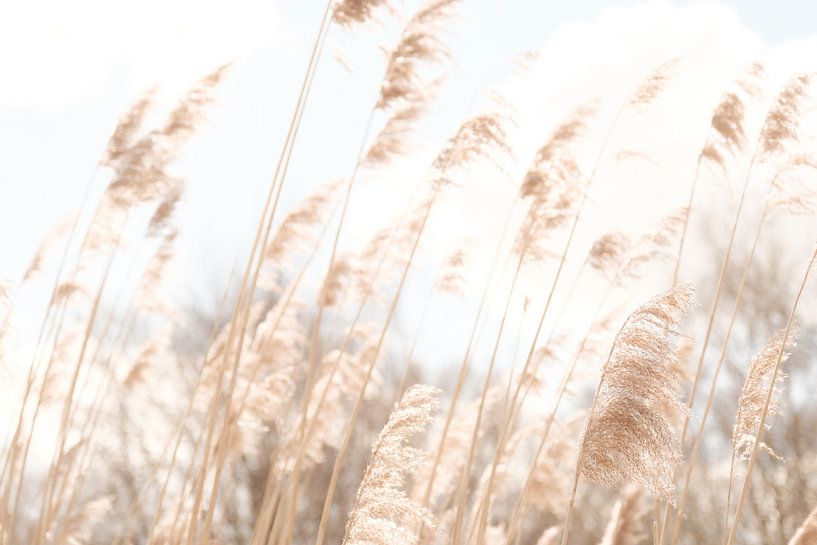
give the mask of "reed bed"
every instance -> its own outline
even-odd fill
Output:
[[[211,312],[185,308],[172,280],[183,224],[176,215],[188,184],[172,168],[217,103],[218,89],[231,67],[218,67],[165,111],[149,91],[123,114],[97,164],[93,181],[105,180],[101,196],[47,236],[18,281],[1,286],[0,358],[14,386],[0,452],[0,544],[261,545],[484,545],[742,543],[817,544],[817,425],[813,287],[817,155],[811,152],[814,75],[804,71],[771,76],[763,58],[733,68],[733,77],[700,120],[685,184],[669,207],[610,199],[610,189],[635,175],[662,178],[662,154],[647,145],[666,129],[661,116],[684,99],[673,93],[677,79],[698,69],[681,55],[651,67],[628,90],[548,113],[533,144],[519,134],[526,121],[504,83],[477,91],[462,121],[427,154],[415,145],[453,62],[452,31],[468,11],[460,0],[425,0],[411,13],[389,0],[329,0],[323,11],[279,154],[243,260],[213,295]],[[293,149],[308,148],[301,122],[332,36],[389,24],[402,27],[385,53],[382,74],[349,171],[319,183],[294,206],[282,207]],[[356,218],[356,201],[372,180],[401,179],[408,164],[416,175],[398,209],[383,223]],[[497,229],[488,239],[451,234],[457,211],[471,207],[487,183],[509,197],[490,211]],[[638,230],[611,228],[597,216],[618,210],[652,212]],[[535,55],[527,55],[506,78],[514,85],[534,85]],[[21,311],[40,313],[35,334],[21,342],[15,324]],[[441,369],[425,360],[429,342],[455,355]],[[463,324],[458,335],[438,336],[453,315]],[[349,236],[349,224],[366,226],[363,242]],[[29,294],[46,291],[44,303]]]

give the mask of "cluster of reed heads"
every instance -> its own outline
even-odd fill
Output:
[[[433,102],[450,55],[445,30],[460,8],[458,0],[427,0],[408,19],[391,49],[353,171],[321,185],[289,211],[278,206],[315,74],[330,30],[355,30],[400,13],[385,0],[328,1],[245,263],[205,317],[177,307],[169,281],[180,232],[175,213],[187,183],[169,169],[198,128],[227,67],[206,76],[157,124],[153,94],[144,95],[120,120],[96,169],[110,176],[98,203],[83,202],[90,220],[72,219],[46,238],[20,281],[3,289],[3,346],[13,346],[15,310],[26,301],[26,287],[38,281],[50,291],[31,351],[2,351],[3,368],[21,385],[8,406],[0,481],[0,544],[208,545],[215,544],[481,545],[743,543],[817,544],[814,414],[786,385],[789,373],[808,381],[808,354],[794,341],[811,330],[802,312],[816,254],[791,257],[794,281],[764,282],[759,269],[778,221],[808,221],[815,201],[808,182],[817,161],[802,145],[799,130],[814,91],[812,74],[794,74],[770,96],[762,60],[742,68],[700,125],[700,143],[685,202],[643,233],[604,232],[584,249],[580,241],[593,224],[587,210],[604,169],[617,162],[642,163],[644,155],[614,148],[615,133],[629,118],[650,116],[684,62],[676,58],[654,68],[623,98],[601,141],[587,137],[598,118],[594,103],[580,105],[546,128],[533,157],[513,157],[514,107],[495,90],[443,143],[401,215],[373,232],[361,251],[343,245],[348,211],[364,172],[383,171],[412,155],[410,134]],[[418,384],[431,373],[413,353],[428,331],[427,302],[406,350],[393,348],[395,316],[437,224],[440,204],[458,198],[482,172],[506,173],[509,160],[526,163],[524,177],[508,182],[515,196],[486,270],[469,267],[474,244],[455,244],[436,265],[430,298],[470,298],[467,338],[449,340],[463,351],[436,386]],[[687,275],[683,266],[704,258],[690,253],[702,185],[710,173],[741,172],[741,183],[732,195],[722,187],[726,230],[709,242],[719,258]],[[581,319],[565,319],[584,282],[603,287]],[[664,290],[644,297],[633,280],[646,278]],[[521,284],[533,277],[536,296],[520,296]],[[763,115],[757,135],[744,118]],[[684,276],[696,276],[701,302]],[[511,325],[511,313],[522,313],[518,332]]]

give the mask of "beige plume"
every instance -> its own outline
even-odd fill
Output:
[[[430,386],[416,385],[408,389],[393,411],[372,448],[370,461],[357,492],[355,507],[347,524],[343,545],[410,545],[416,543],[414,524],[421,521],[429,526],[434,526],[431,513],[407,497],[404,486],[405,473],[417,465],[423,456],[422,452],[406,444],[413,435],[423,431],[438,409],[439,390]]]
[[[680,378],[677,368],[678,350],[672,339],[676,334],[681,317],[693,307],[693,290],[688,285],[681,285],[661,294],[644,304],[629,316],[618,334],[602,372],[599,387],[583,437],[579,457],[579,469],[588,479],[610,486],[617,486],[623,483],[639,483],[653,494],[672,502],[673,472],[682,455],[672,426],[673,414],[684,412],[684,406],[679,399]]]

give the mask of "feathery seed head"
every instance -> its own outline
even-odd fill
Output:
[[[767,114],[761,133],[759,149],[760,155],[766,157],[784,151],[787,142],[796,137],[798,129],[804,101],[808,97],[809,87],[814,76],[813,74],[803,74],[794,77],[787,82],[777,97],[774,104]]]
[[[427,109],[427,101],[418,101],[407,103],[399,107],[389,118],[368,149],[362,161],[363,165],[370,167],[386,165],[395,158],[405,153],[409,144],[409,136],[412,131],[412,126]]]
[[[335,4],[332,15],[333,21],[343,27],[349,28],[356,24],[361,24],[374,18],[378,10],[382,9],[393,10],[388,0],[344,0]]]
[[[425,385],[416,385],[409,388],[396,406],[371,449],[371,459],[358,490],[356,504],[347,524],[343,545],[413,545],[417,539],[414,530],[415,523],[422,522],[429,526],[433,526],[431,513],[410,499],[405,492],[404,473],[417,466],[422,456],[422,452],[406,444],[409,438],[419,432],[423,431],[438,409],[440,390]]]
[[[588,260],[591,267],[599,271],[608,272],[619,268],[626,253],[630,248],[632,243],[626,234],[618,232],[605,233],[597,239],[590,251]]]
[[[448,256],[444,262],[440,276],[436,284],[436,288],[445,293],[456,295],[462,295],[464,292],[464,286],[463,269],[465,268],[468,257],[464,248],[458,248]]]
[[[653,102],[665,89],[669,81],[676,71],[680,63],[680,59],[674,58],[665,62],[658,67],[642,82],[640,86],[633,91],[627,100],[626,107],[643,106]]]
[[[433,165],[437,170],[444,172],[453,167],[460,167],[477,159],[484,159],[489,160],[501,166],[501,159],[510,155],[511,151],[507,139],[507,132],[506,128],[508,121],[501,113],[487,113],[472,117],[465,121],[434,160]]]
[[[679,399],[680,377],[676,369],[677,349],[672,339],[676,334],[681,317],[693,307],[693,289],[687,285],[681,285],[667,291],[642,305],[628,317],[618,335],[602,371],[598,394],[585,429],[579,459],[579,469],[589,479],[610,486],[616,486],[626,482],[639,483],[653,494],[672,502],[673,470],[682,457],[672,425],[672,413],[682,413],[685,409]]]
[[[152,104],[155,91],[149,90],[121,117],[117,126],[109,140],[106,152],[101,162],[105,166],[113,166],[120,157],[131,147],[134,137],[141,127],[145,116]]]
[[[384,110],[393,109],[400,101],[418,104],[425,101],[427,95],[419,71],[421,62],[437,63],[448,57],[448,50],[439,37],[442,31],[441,25],[452,16],[452,9],[459,0],[429,0],[412,18],[404,29],[401,40],[390,53],[376,108]]]
[[[796,338],[796,329],[791,329],[786,336],[786,330],[778,331],[758,353],[753,357],[741,392],[732,439],[733,447],[742,459],[748,459],[755,439],[766,402],[767,395],[770,385],[773,389],[773,393],[768,411],[769,415],[780,414],[780,409],[777,402],[785,377],[784,373],[778,373],[774,385],[769,384],[779,361],[784,363],[790,355],[790,349],[794,346]],[[764,449],[772,455],[772,450],[767,446],[763,445]]]

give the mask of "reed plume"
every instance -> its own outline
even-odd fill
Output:
[[[136,356],[127,373],[122,380],[122,385],[126,390],[131,391],[140,384],[144,383],[149,370],[154,367],[158,359],[169,359],[167,353],[167,349],[170,345],[171,336],[169,328],[162,328],[140,347]]]
[[[259,286],[263,289],[275,292],[281,289],[279,276],[288,273],[297,256],[297,252],[306,246],[316,247],[330,220],[343,179],[334,179],[322,184],[314,191],[288,211],[267,243],[262,255],[263,266],[259,276]],[[296,286],[299,280],[295,279],[292,284]]]
[[[457,132],[446,144],[433,161],[432,166],[441,173],[445,173],[449,169],[468,165],[479,159],[490,161],[501,167],[504,160],[512,155],[512,151],[508,142],[508,127],[514,122],[508,113],[509,106],[502,103],[501,99],[497,99],[492,111],[472,116],[462,123]]]
[[[374,18],[379,9],[385,9],[392,10],[389,0],[344,0],[335,4],[332,10],[332,21],[343,27],[351,27],[356,24],[361,24]]]
[[[577,164],[571,153],[571,147],[585,132],[589,121],[593,113],[593,109],[585,105],[577,108],[564,120],[556,127],[544,145],[537,151],[534,159],[520,187],[520,196],[525,197],[544,198],[553,185],[560,185],[577,173]]]
[[[619,232],[610,232],[602,235],[595,241],[589,253],[588,260],[589,265],[603,274],[608,275],[620,268],[626,255],[633,243],[627,234]]]
[[[817,261],[817,247],[811,255],[802,277],[801,281],[789,313],[787,322],[782,335],[782,340],[774,358],[774,362],[769,381],[765,394],[765,398],[760,412],[756,430],[752,442],[752,448],[748,458],[747,467],[740,496],[738,500],[733,521],[727,537],[725,532],[724,537],[725,545],[731,545],[735,543],[738,527],[751,482],[752,473],[756,464],[762,436],[765,430],[765,421],[771,408],[777,384],[777,379],[785,351],[788,344],[788,337],[794,330],[798,307]],[[730,505],[729,496],[727,496],[727,523],[728,521],[728,512]],[[735,452],[733,448],[733,459],[732,466],[734,469],[734,458]],[[732,476],[730,473],[730,490]],[[724,531],[728,530],[725,524]]]
[[[469,257],[464,247],[457,248],[447,256],[442,266],[435,288],[441,292],[453,295],[463,295],[465,280],[463,276]]]
[[[385,74],[381,84],[380,92],[376,107],[382,110],[394,109],[401,102],[407,102],[411,104],[420,104],[426,101],[426,90],[419,71],[423,63],[432,63],[440,61],[449,56],[448,49],[440,38],[444,32],[442,25],[452,17],[452,10],[459,0],[429,0],[413,16],[404,29],[400,42],[390,53]]]
[[[738,148],[745,141],[745,133],[742,122],[744,115],[744,104],[740,97],[734,92],[730,92],[724,95],[714,112],[711,119],[711,128],[714,133],[720,136],[726,149],[731,150]],[[708,140],[701,152],[701,156],[715,164],[723,165],[725,159],[716,142]]]
[[[341,256],[335,260],[323,281],[323,284],[320,290],[319,303],[326,307],[331,307],[338,303],[339,297],[348,283],[349,278],[353,272],[353,266],[348,259]]]
[[[624,108],[636,107],[646,105],[656,100],[664,91],[680,65],[680,59],[676,58],[672,58],[658,66],[643,80],[639,86],[634,89],[628,97],[625,103]]]
[[[416,543],[417,538],[411,526],[420,521],[432,527],[433,521],[431,513],[408,498],[405,491],[405,473],[412,470],[422,459],[423,452],[407,445],[407,441],[414,435],[423,431],[438,409],[439,390],[428,386],[416,385],[409,388],[395,408],[371,449],[371,458],[357,492],[355,507],[349,518],[343,543],[347,545],[410,545]]]
[[[747,75],[737,81],[735,85],[737,89],[725,93],[712,113],[704,144],[700,151],[696,162],[695,171],[689,193],[672,279],[673,286],[677,283],[688,230],[691,212],[697,191],[700,169],[703,164],[715,165],[722,170],[726,167],[726,156],[735,156],[745,144],[745,104],[744,95],[754,96],[758,93],[756,81],[763,76],[764,68],[760,63],[754,63]]]
[[[537,152],[524,178],[519,190],[520,196],[528,201],[529,206],[516,242],[516,251],[532,260],[539,260],[554,255],[551,249],[550,238],[554,229],[566,223],[574,214],[575,209],[582,195],[580,167],[574,155],[573,147],[585,131],[593,112],[589,106],[581,106],[573,111],[564,121],[557,126],[547,141]]]
[[[797,334],[794,328],[788,331],[778,331],[760,351],[753,357],[741,392],[732,439],[733,448],[741,460],[745,460],[749,457],[766,402],[767,391],[771,388],[773,392],[767,411],[769,415],[781,414],[777,403],[786,375],[778,372],[773,384],[770,384],[780,354],[780,363],[786,362],[790,354],[790,350],[795,344]],[[774,455],[773,450],[761,442],[761,448]]]
[[[104,163],[114,169],[114,177],[106,191],[106,198],[120,207],[126,207],[149,201],[175,191],[180,181],[166,173],[167,166],[177,155],[180,145],[192,136],[203,116],[204,108],[212,102],[214,89],[222,79],[228,68],[225,64],[209,74],[198,82],[168,115],[164,125],[133,141],[135,131],[139,128],[139,122],[149,104],[144,99],[136,104],[133,111],[127,115],[115,133],[110,147]]]
[[[817,168],[817,160],[812,153],[798,153],[790,156],[785,163],[777,172],[771,182],[771,193],[767,203],[763,220],[767,221],[777,214],[782,213],[792,216],[805,216],[814,214],[817,209],[817,192],[811,178]]]
[[[767,157],[784,151],[786,144],[796,137],[803,111],[804,101],[808,96],[810,87],[814,74],[803,74],[794,77],[788,81],[776,98],[775,103],[768,113],[761,132],[759,144],[759,153],[761,157]]]
[[[617,336],[601,375],[600,384],[582,440],[579,457],[579,471],[589,479],[610,486],[631,482],[640,484],[653,494],[672,502],[672,473],[681,456],[671,421],[685,410],[678,398],[681,378],[677,370],[677,347],[670,336],[677,335],[680,319],[693,306],[693,290],[688,286],[679,286],[660,295],[641,306],[629,316]]]
[[[169,304],[159,288],[162,281],[166,281],[170,267],[175,257],[175,245],[178,234],[177,229],[170,229],[161,239],[158,246],[144,269],[136,291],[136,300],[139,308],[148,311],[163,313],[168,316],[174,316],[173,306]]]
[[[427,110],[427,100],[409,103],[399,108],[391,115],[375,137],[362,160],[363,165],[370,168],[387,165],[396,158],[405,154],[410,148],[410,137],[414,125]]]
[[[108,166],[114,166],[119,159],[124,154],[133,146],[135,136],[141,128],[145,117],[152,105],[154,98],[155,90],[150,90],[143,95],[139,100],[130,107],[126,113],[121,116],[115,129],[109,139],[105,153],[99,163]]]

